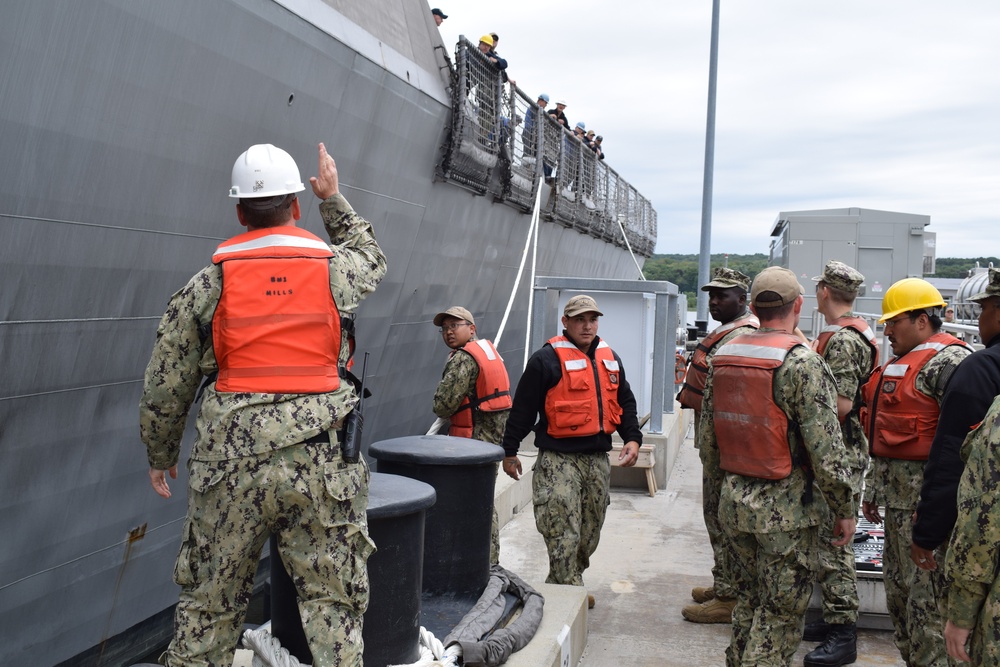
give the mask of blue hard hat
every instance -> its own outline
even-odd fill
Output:
[[[550,100],[550,99],[548,95],[549,94],[543,93],[539,95],[537,99],[539,99],[544,100],[547,104]]]

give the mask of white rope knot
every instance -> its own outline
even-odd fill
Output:
[[[249,629],[244,632],[243,642],[246,647],[254,652],[252,667],[310,667],[299,662],[297,658],[291,655],[289,651],[281,646],[280,641],[271,634],[267,629]]]
[[[285,649],[275,637],[265,628],[246,630],[243,635],[244,646],[253,651],[254,655],[252,663],[253,667],[310,667],[301,663]],[[409,665],[393,665],[387,667],[458,667],[462,652],[461,647],[457,644],[447,648],[428,630],[421,625],[419,633],[420,656],[417,662]]]
[[[457,643],[447,648],[427,629],[421,626],[419,633],[420,657],[417,662],[406,665],[391,665],[387,667],[458,667],[459,663],[458,659],[462,656],[462,649]]]

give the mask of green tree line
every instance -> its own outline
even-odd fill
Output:
[[[679,291],[687,293],[689,309],[694,309],[699,286],[698,279],[698,254],[664,254],[654,256],[646,261],[643,268],[643,273],[648,280],[663,280],[677,284]],[[762,253],[743,255],[711,254],[711,275],[717,267],[726,266],[738,270],[752,278],[768,265],[768,256]],[[936,272],[926,277],[951,278],[964,278],[977,262],[984,268],[992,262],[994,266],[1000,267],[1000,259],[993,257],[981,257],[979,258],[936,258]]]
[[[937,258],[935,261],[935,273],[927,277],[950,278],[964,278],[968,276],[969,270],[975,267],[977,263],[982,267],[987,267],[992,263],[994,267],[1000,268],[1000,260],[995,257],[980,257],[976,258]]]

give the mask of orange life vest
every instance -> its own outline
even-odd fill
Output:
[[[935,399],[920,392],[916,387],[916,378],[927,363],[946,347],[966,344],[949,334],[941,332],[935,334],[905,354],[890,360],[881,369],[877,369],[862,388],[863,404],[860,417],[869,441],[872,455],[887,458],[920,461],[927,461],[938,421],[939,405]]]
[[[223,276],[222,293],[212,321],[214,349],[219,368],[215,390],[222,392],[284,393],[325,393],[339,388],[338,361],[341,344],[340,315],[330,289],[330,259],[334,254],[323,240],[307,231],[290,225],[245,232],[221,244],[213,256],[213,262],[221,265]]]
[[[570,340],[562,335],[548,340],[558,358],[562,374],[559,382],[546,393],[545,412],[548,424],[546,433],[555,438],[588,436],[603,433],[611,434],[621,422],[622,410],[618,402],[618,392],[621,370],[611,348],[603,341],[599,342],[595,354],[595,363]]]
[[[874,332],[863,318],[855,316],[846,316],[836,319],[834,323],[826,326],[821,330],[815,344],[815,350],[822,356],[832,336],[843,328],[850,328],[860,333],[870,346],[873,352],[872,365],[866,372],[870,373],[878,366],[879,356],[879,351]]]
[[[748,326],[755,329],[759,327],[759,321],[755,315],[749,315],[719,326],[698,343],[694,352],[684,380],[684,384],[677,396],[679,403],[686,408],[692,408],[697,411],[701,410],[705,385],[709,368],[707,358],[713,349],[725,335],[734,329],[743,326]]]
[[[720,467],[725,471],[751,477],[773,480],[784,479],[791,474],[793,463],[788,436],[788,417],[775,401],[773,381],[775,372],[783,363],[789,351],[803,342],[797,337],[784,331],[765,331],[740,335],[721,347],[713,357],[713,406],[714,428],[720,454]]]
[[[474,400],[470,401],[467,395],[462,401],[458,410],[450,419],[449,436],[472,438],[474,419],[473,414],[475,410],[486,412],[496,412],[510,409],[512,405],[509,377],[502,358],[489,340],[478,339],[470,341],[460,349],[470,354],[477,363],[479,371],[476,383]]]

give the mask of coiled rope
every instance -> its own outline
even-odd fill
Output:
[[[460,664],[459,660],[462,656],[462,650],[460,645],[454,644],[446,649],[441,642],[427,629],[421,626],[419,633],[420,656],[417,662],[406,665],[391,665],[387,667],[456,667]]]
[[[266,624],[257,629],[247,629],[243,635],[243,643],[246,648],[253,651],[254,655],[252,662],[252,667],[309,667],[290,654],[270,632]],[[387,667],[458,667],[462,652],[461,645],[455,644],[447,648],[428,630],[421,625],[419,633],[419,644],[420,656],[417,662],[406,665],[392,665]]]

